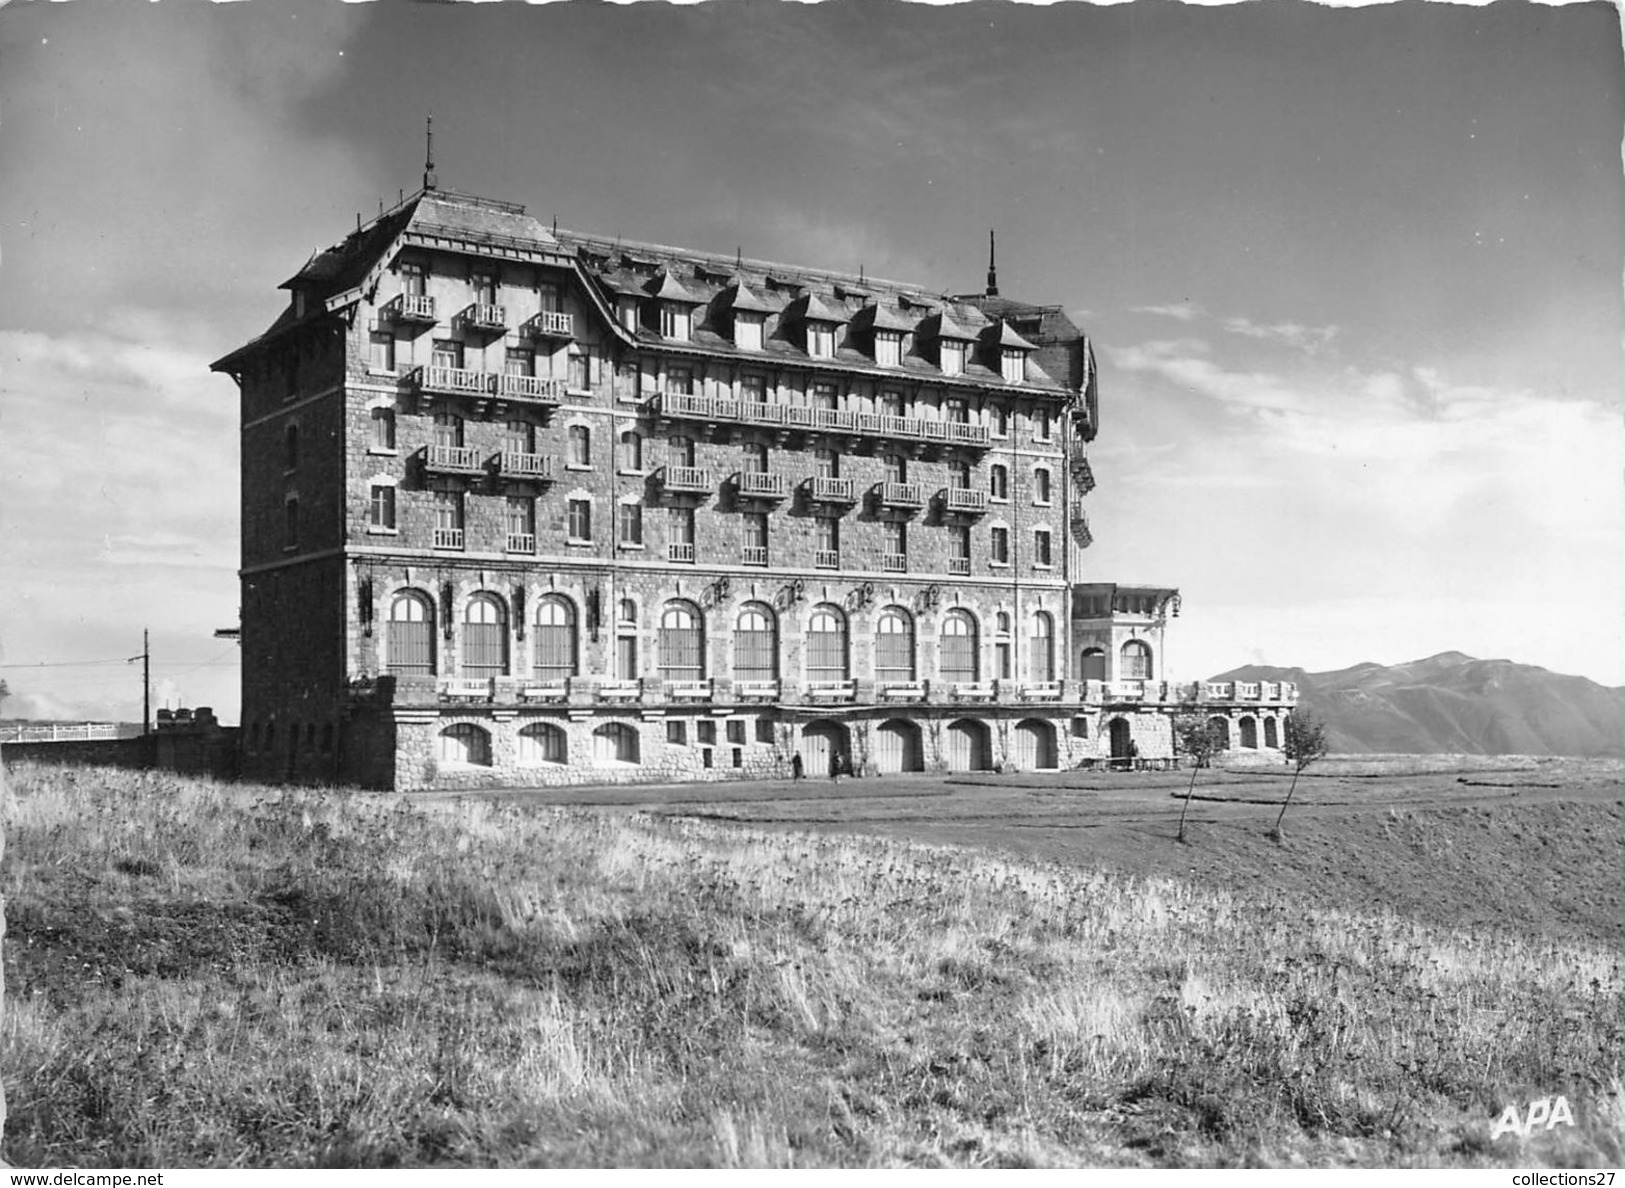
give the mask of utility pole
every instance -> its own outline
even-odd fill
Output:
[[[132,663],[139,658],[143,664],[143,735],[151,733],[150,680],[150,646],[148,629],[143,629],[143,652],[137,656],[129,657],[126,663]]]

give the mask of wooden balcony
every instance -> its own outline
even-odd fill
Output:
[[[531,337],[540,337],[569,339],[574,337],[573,314],[557,311],[542,311],[535,315],[525,323],[524,329]]]
[[[814,555],[814,567],[822,569],[840,569],[840,555],[838,550],[815,550]]]
[[[506,552],[514,554],[534,554],[536,550],[536,536],[532,533],[508,533],[506,541]]]
[[[856,490],[854,480],[847,478],[820,476],[813,476],[807,481],[806,488],[809,498],[815,502],[834,504],[852,504],[856,502]]]
[[[398,294],[383,309],[388,320],[398,324],[413,325],[433,325],[437,320],[435,297],[428,295],[418,295]]]
[[[663,489],[670,493],[700,494],[704,495],[713,493],[715,485],[712,473],[708,468],[685,466],[665,466],[658,471],[656,476]]]
[[[969,576],[971,569],[971,562],[969,557],[949,557],[947,571],[950,576]]]
[[[952,514],[975,515],[985,514],[988,508],[988,495],[985,491],[959,487],[947,487],[940,494],[944,510]]]
[[[540,482],[554,482],[557,462],[555,455],[526,452],[504,451],[498,457],[498,471],[503,477]]]
[[[419,393],[485,397],[491,394],[496,376],[489,372],[438,365],[425,365],[416,369],[411,378]]]
[[[916,483],[887,481],[877,485],[877,501],[884,507],[896,509],[919,509],[924,507],[925,501],[921,486]]]
[[[755,546],[747,545],[742,547],[741,559],[743,564],[753,566],[766,566],[768,562],[768,548],[764,546]]]
[[[433,532],[433,547],[438,549],[462,551],[464,547],[464,528],[435,528]]]
[[[501,333],[507,329],[507,312],[505,306],[485,303],[474,303],[462,311],[458,319],[467,328],[487,333]]]
[[[558,405],[563,398],[564,384],[556,378],[503,373],[497,377],[496,393],[500,398],[521,403],[550,406]]]
[[[432,444],[425,448],[423,457],[425,470],[431,473],[458,475],[484,475],[485,466],[474,447]]]
[[[739,497],[743,498],[769,500],[783,500],[788,494],[788,483],[783,475],[749,471],[740,473],[737,477],[736,489]]]
[[[675,562],[691,564],[695,562],[695,546],[691,543],[670,542],[668,546],[668,560]]]
[[[907,554],[884,554],[882,558],[883,571],[890,573],[906,573],[908,569]]]

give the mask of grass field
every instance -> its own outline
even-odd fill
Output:
[[[17,765],[7,860],[6,1159],[19,1166],[362,1165],[1614,1165],[1625,1162],[1625,975],[1613,942],[1418,920],[1365,905],[1312,904],[1264,879],[1230,886],[1200,877],[1108,872],[1088,863],[843,834],[826,823],[753,825],[478,799],[430,800],[226,786],[162,775]],[[1491,1125],[1509,1104],[1565,1095],[1577,1125],[1490,1140]],[[1225,844],[1217,821],[1189,848],[1146,834],[1179,864]],[[1615,807],[1596,804],[1596,844],[1617,845]]]

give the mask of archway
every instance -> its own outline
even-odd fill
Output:
[[[924,771],[923,753],[919,728],[916,723],[900,719],[893,719],[881,724],[874,730],[873,757],[880,775]]]
[[[1112,719],[1109,729],[1111,761],[1114,768],[1126,768],[1130,766],[1132,747],[1132,728],[1127,718],[1117,717]]]
[[[1012,735],[1012,756],[1019,770],[1050,770],[1058,767],[1055,731],[1049,723],[1031,719],[1018,723]]]
[[[1104,681],[1106,677],[1106,655],[1103,649],[1097,648],[1088,648],[1081,654],[1081,679],[1088,681]]]
[[[1239,723],[1240,746],[1245,749],[1257,749],[1258,743],[1257,721],[1251,717],[1243,717]]]
[[[985,723],[971,719],[965,719],[952,722],[945,731],[946,762],[950,771],[962,772],[991,770],[992,766],[990,731]]]
[[[1210,726],[1217,740],[1218,749],[1222,751],[1229,750],[1231,746],[1230,724],[1228,718],[1221,716],[1212,716],[1209,721]]]
[[[851,771],[848,728],[837,722],[826,719],[807,723],[801,731],[799,752],[805,774],[811,776],[829,776],[835,774],[838,766],[841,771]]]
[[[1279,749],[1279,740],[1277,720],[1272,717],[1264,719],[1264,740],[1266,748]]]

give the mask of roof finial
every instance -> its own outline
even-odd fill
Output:
[[[423,178],[423,188],[426,191],[437,189],[437,181],[434,169],[432,149],[432,113],[427,116],[426,135],[426,160]]]
[[[987,274],[986,297],[998,296],[995,256],[995,235],[994,230],[990,228],[989,235],[989,265]]]

